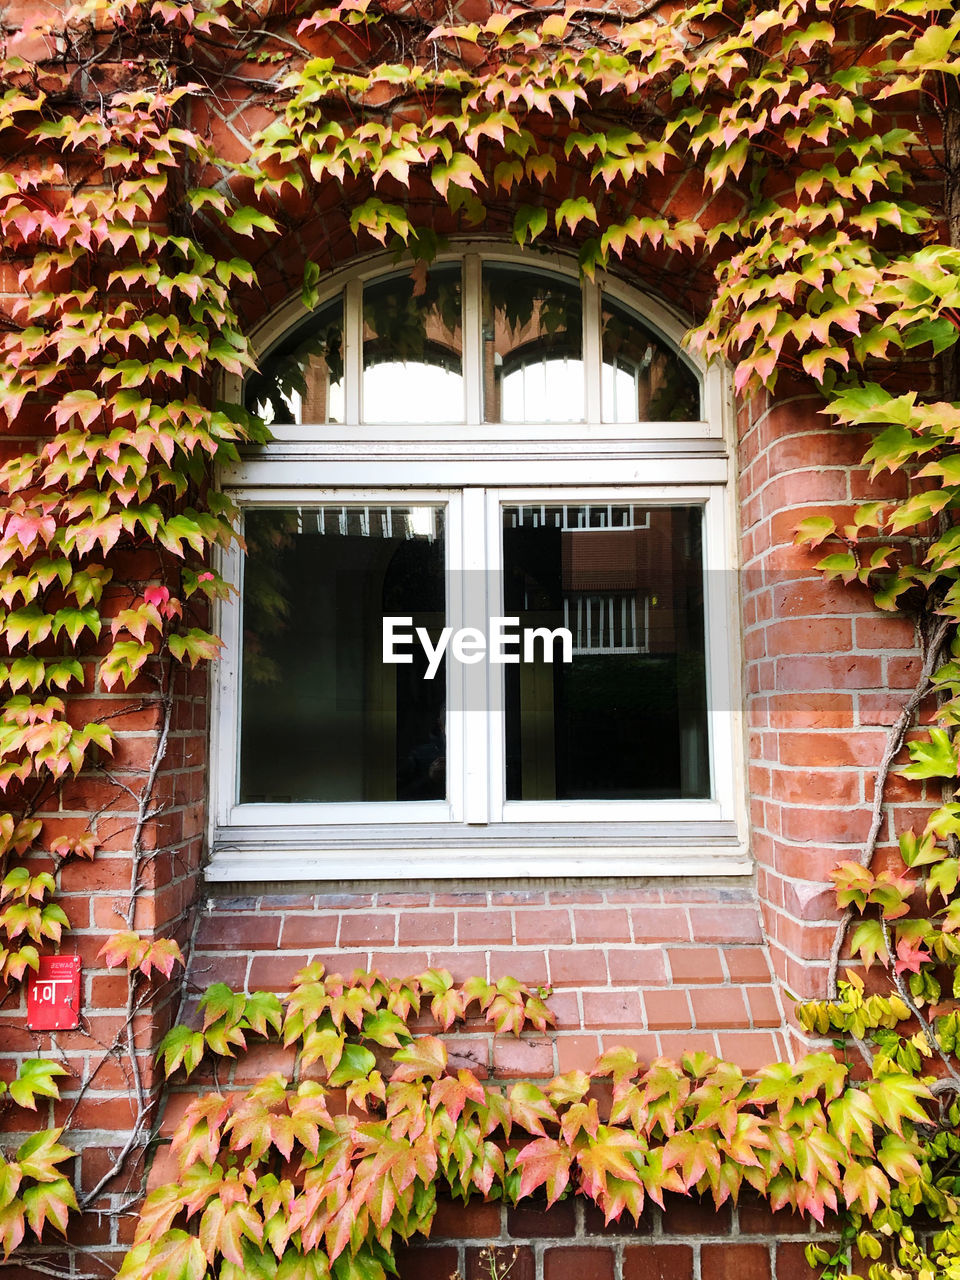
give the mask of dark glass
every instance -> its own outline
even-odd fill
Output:
[[[538,270],[507,264],[488,263],[483,265],[483,385],[485,422],[540,423],[583,421],[585,409],[582,346],[582,298],[579,283]]]
[[[623,423],[646,421],[697,421],[701,419],[701,392],[699,378],[682,356],[651,329],[633,312],[604,294],[601,314],[602,336],[602,418],[604,422]]]
[[[239,802],[411,801],[445,799],[445,668],[426,681],[423,645],[414,643],[412,665],[385,664],[382,657],[382,618],[408,615],[435,638],[445,621],[444,509],[438,506],[350,505],[249,511],[245,522],[246,554],[243,588],[243,642]]]
[[[263,417],[267,423],[342,423],[344,419],[343,366],[342,342],[343,332],[343,297],[341,293],[309,316],[261,359],[259,370],[248,377],[245,387],[245,404],[248,410]]]
[[[625,503],[503,507],[504,615],[519,617],[521,628],[567,628],[572,636],[572,663],[562,663],[559,643],[552,664],[543,660],[540,644],[534,650],[536,661],[505,666],[506,720],[506,792],[508,800],[634,800],[709,797],[710,791],[707,736],[701,513],[698,507],[646,507]]]
[[[463,423],[465,407],[462,367],[462,295],[460,263],[438,264],[423,273],[402,273],[365,285],[363,295],[363,357],[362,418],[365,423]]]

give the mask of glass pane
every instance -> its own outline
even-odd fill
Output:
[[[365,423],[460,423],[466,417],[462,368],[462,293],[459,263],[434,265],[426,274],[398,275],[366,285],[363,294],[363,357],[362,416]]]
[[[343,298],[341,294],[314,312],[260,360],[260,370],[246,379],[245,404],[248,410],[262,416],[267,423],[343,423],[344,416],[342,335],[343,331]]]
[[[506,666],[506,793],[509,800],[635,800],[709,796],[701,536],[702,513],[699,507],[652,507],[617,503],[503,507],[504,615],[520,618],[520,628],[568,629],[571,661],[565,661],[561,641],[553,641],[553,662],[545,660],[543,643],[533,644],[532,660]]]
[[[584,420],[584,382],[582,352],[582,298],[579,284],[550,274],[509,264],[485,264],[483,268],[483,385],[485,422],[540,423],[578,422]]]
[[[351,505],[248,511],[245,523],[246,555],[243,584],[243,643],[240,781],[240,802],[395,801],[442,799],[446,796],[445,733],[445,671],[442,665],[433,679],[425,679],[424,646],[413,643],[411,665],[383,662],[383,617],[406,616],[436,639],[445,621],[444,508],[435,505]]]
[[[635,313],[604,295],[601,314],[603,363],[602,376],[602,417],[604,422],[624,423],[644,421],[697,421],[701,419],[700,381],[695,372],[673,347],[653,332]]]

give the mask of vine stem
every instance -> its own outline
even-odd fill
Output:
[[[955,620],[944,616],[937,623],[928,642],[920,674],[914,688],[888,733],[884,749],[875,778],[875,789],[870,826],[866,841],[857,861],[862,867],[869,867],[875,853],[882,821],[886,785],[893,762],[901,748],[907,731],[918,709],[929,691],[932,676],[937,665],[948,633]],[[854,914],[852,907],[848,907],[840,918],[829,956],[827,995],[828,1000],[836,1000],[838,993],[838,976],[841,952],[848,928]]]
[[[946,1067],[949,1078],[954,1082],[955,1086],[960,1086],[960,1077],[949,1056],[941,1047],[932,1027],[913,998],[903,977],[896,967],[892,938],[888,921],[882,920],[883,935],[889,958],[889,966],[897,992],[916,1020],[932,1052],[936,1053]]]
[[[159,770],[166,755],[172,719],[174,702],[171,685],[171,673],[168,667],[159,698],[162,717],[147,775],[137,797],[137,808],[133,839],[131,843],[131,888],[124,918],[128,930],[134,930],[137,902],[142,889],[141,872],[145,857],[143,842],[145,828],[156,812],[151,805]],[[114,1162],[82,1200],[80,1209],[86,1209],[115,1176],[121,1172],[132,1150],[140,1143],[152,1104],[147,1102],[137,1050],[135,1032],[135,1018],[138,1011],[137,990],[137,970],[132,970],[128,975],[125,1027],[126,1052],[130,1065],[137,1107],[134,1126]]]

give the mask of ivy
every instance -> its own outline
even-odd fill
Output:
[[[491,232],[526,246],[574,249],[583,271],[654,272],[696,312],[691,341],[706,357],[730,360],[741,393],[773,390],[784,375],[818,385],[831,420],[872,434],[866,463],[909,479],[907,498],[862,504],[846,522],[815,515],[797,531],[828,576],[871,591],[879,608],[911,617],[923,642],[922,671],[879,760],[873,820],[861,857],[834,872],[841,915],[828,998],[798,1009],[808,1031],[858,1047],[862,1080],[827,1053],[768,1068],[755,1080],[699,1055],[643,1067],[625,1050],[606,1055],[592,1072],[503,1091],[449,1066],[441,1037],[413,1037],[409,1018],[427,1004],[442,1034],[476,1007],[498,1034],[549,1025],[541,996],[508,979],[457,986],[441,971],[396,984],[364,973],[345,980],[308,970],[285,1001],[213,987],[200,1005],[201,1026],[176,1024],[159,1048],[166,1075],[243,1052],[251,1039],[280,1038],[291,1054],[290,1078],[270,1077],[241,1096],[200,1093],[174,1139],[182,1180],[151,1195],[122,1275],[370,1279],[390,1269],[392,1242],[429,1229],[438,1184],[462,1196],[587,1195],[613,1220],[669,1193],[703,1191],[722,1204],[748,1182],[777,1206],[847,1215],[840,1251],[811,1246],[810,1262],[835,1275],[849,1267],[851,1244],[885,1277],[960,1275],[960,1220],[956,1196],[960,810],[953,798],[960,693],[960,542],[954,514],[960,506],[960,138],[960,20],[949,0],[696,0],[637,13],[515,4],[464,24],[454,8],[438,26],[385,0],[346,0],[333,7],[244,6],[237,0],[89,0],[36,31],[6,31],[0,57],[0,264],[10,281],[0,334],[0,410],[14,445],[0,471],[5,503],[0,521],[0,980],[16,987],[69,925],[55,898],[62,864],[98,854],[99,814],[78,834],[48,832],[42,817],[76,776],[107,782],[132,810],[130,889],[102,961],[127,975],[126,1020],[109,1053],[125,1054],[137,1113],[132,1137],[83,1204],[93,1203],[156,1123],[156,1097],[143,1084],[132,1026],[154,982],[171,980],[185,962],[179,941],[136,927],[179,668],[216,659],[208,605],[229,591],[211,554],[236,538],[233,508],[209,478],[265,429],[238,405],[212,405],[209,387],[255,368],[241,320],[265,254],[302,230],[291,211],[330,191],[360,249],[385,246],[426,264],[443,245],[440,229]],[[40,1129],[0,1164],[0,1238],[7,1253],[77,1212],[58,1130]],[[902,775],[948,789],[923,830],[901,834],[902,867],[873,870],[885,782],[910,734]],[[153,756],[135,789],[111,769],[113,718],[75,716],[75,696],[93,689],[153,718]],[[58,1065],[26,1062],[0,1103],[29,1109],[57,1094]],[[272,114],[245,151],[220,110],[241,91]],[[866,966],[883,965],[890,989],[868,994],[857,971],[838,977],[844,943]],[[320,268],[309,259],[289,288],[315,304]],[[939,726],[916,737],[914,719],[925,698],[938,702]],[[910,1221],[923,1210],[943,1226],[927,1250]],[[931,375],[929,394],[903,388],[903,370]],[[879,1261],[881,1237],[899,1242],[895,1267]],[[227,157],[213,143],[224,134],[238,143]]]

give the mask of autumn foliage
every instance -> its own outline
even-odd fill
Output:
[[[903,775],[947,787],[923,831],[903,834],[903,869],[872,870],[875,830],[861,859],[835,875],[852,955],[889,973],[888,994],[867,993],[857,972],[800,1014],[810,1031],[860,1046],[856,1073],[826,1051],[744,1080],[737,1068],[698,1056],[646,1065],[615,1051],[587,1073],[506,1091],[449,1066],[443,1041],[411,1024],[428,1006],[441,1031],[478,1010],[506,1034],[548,1022],[540,996],[506,980],[455,987],[442,972],[405,982],[305,971],[287,1001],[213,988],[201,1002],[202,1027],[178,1024],[159,1046],[167,1076],[243,1050],[249,1038],[278,1037],[290,1050],[289,1080],[273,1074],[242,1096],[206,1091],[189,1108],[173,1142],[180,1176],[150,1196],[123,1276],[373,1280],[389,1269],[393,1242],[429,1230],[438,1185],[464,1196],[586,1195],[613,1218],[677,1191],[735,1197],[743,1183],[820,1220],[829,1209],[847,1225],[836,1257],[812,1247],[812,1261],[845,1271],[852,1239],[870,1260],[894,1237],[901,1252],[875,1275],[960,1275],[957,1140],[958,806],[956,745],[960,387],[955,356],[960,316],[960,143],[955,136],[960,20],[949,0],[713,0],[621,10],[505,4],[472,21],[381,0],[348,0],[334,8],[161,0],[90,0],[36,31],[6,31],[0,103],[0,259],[11,297],[0,336],[0,390],[7,433],[0,557],[3,705],[0,720],[1,976],[15,987],[69,923],[56,899],[60,869],[102,847],[97,812],[84,832],[47,834],[43,818],[72,777],[93,772],[109,781],[117,712],[85,715],[83,694],[116,691],[155,713],[154,752],[136,794],[124,927],[103,947],[102,960],[127,976],[127,1020],[110,1053],[126,1054],[139,1113],[107,1184],[156,1121],[158,1092],[144,1087],[133,1027],[150,982],[181,972],[184,942],[137,926],[158,777],[167,747],[177,671],[218,655],[210,608],[229,591],[215,554],[235,537],[232,503],[214,487],[215,468],[263,438],[263,426],[236,404],[218,404],[211,388],[255,365],[240,317],[274,248],[332,191],[345,236],[429,263],[447,234],[484,231],[576,251],[583,271],[640,270],[697,308],[691,339],[707,356],[731,360],[740,392],[772,387],[784,373],[818,383],[834,421],[872,430],[871,465],[911,477],[906,500],[863,504],[845,526],[823,516],[800,527],[800,542],[824,546],[823,572],[872,589],[879,607],[914,618],[924,645],[923,678],[878,767],[878,796],[924,697],[940,694],[942,726],[911,742]],[[0,1160],[0,1235],[5,1251],[68,1226],[76,1202],[59,1129],[41,1128]],[[213,125],[231,85],[253,83],[266,119],[245,155],[221,154]],[[19,1109],[56,1095],[59,1066],[26,1063],[6,1092]],[[693,207],[673,208],[667,194],[686,176],[698,187]],[[313,306],[320,270],[310,258],[295,286]],[[913,1215],[929,1214],[940,1233],[914,1240]],[[904,391],[904,368],[923,384]]]

